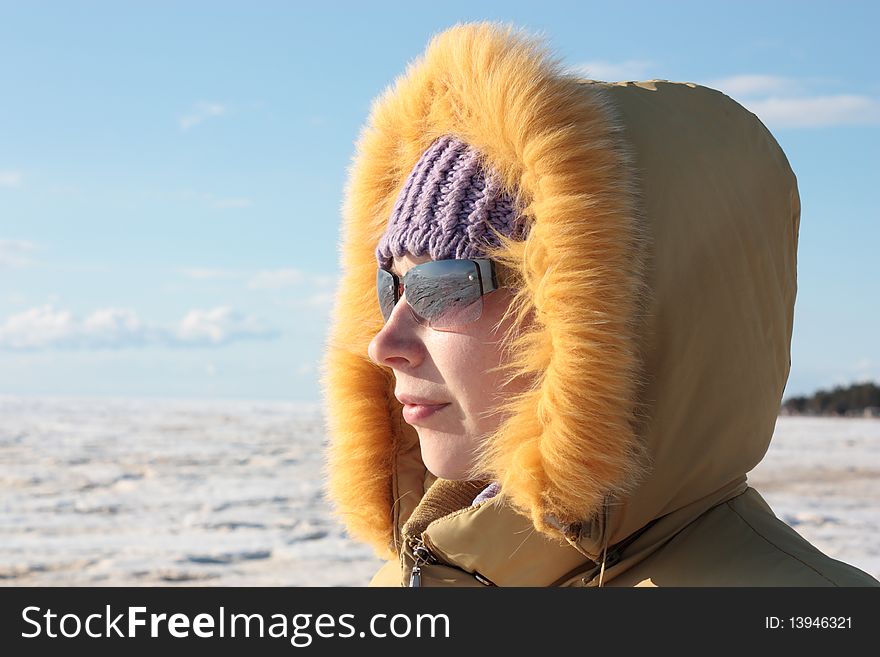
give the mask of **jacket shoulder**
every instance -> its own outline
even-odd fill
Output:
[[[880,582],[864,571],[824,554],[776,516],[755,489],[748,488],[744,493],[710,509],[677,534],[668,544],[626,573],[618,585],[631,585],[649,578],[656,586],[852,587],[857,586],[880,586]]]

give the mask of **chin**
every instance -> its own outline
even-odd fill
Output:
[[[428,471],[436,477],[449,480],[454,480],[459,478],[454,470],[447,467],[442,464],[435,464],[423,458],[423,460]]]
[[[470,441],[467,435],[434,430],[419,426],[419,438],[422,461],[428,471],[437,477],[449,480],[467,480],[470,463],[466,454],[470,454]]]
[[[463,480],[467,479],[466,474],[462,472],[462,468],[452,463],[446,461],[433,459],[426,457],[423,453],[422,458],[426,468],[436,477],[448,480]]]

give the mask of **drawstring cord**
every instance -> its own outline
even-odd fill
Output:
[[[603,532],[604,536],[602,557],[599,575],[598,587],[603,587],[603,582],[607,553],[607,548],[609,535],[608,528],[608,510],[607,499],[603,503]]]

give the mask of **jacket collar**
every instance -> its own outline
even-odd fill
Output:
[[[469,504],[488,482],[463,482],[438,479],[427,491],[415,511],[403,527],[402,535],[404,543],[420,541],[441,561],[481,577],[498,586],[549,586],[575,570],[596,565],[568,541],[551,538],[535,529],[529,518],[518,513],[499,495],[474,506]]]
[[[517,512],[499,495],[477,505],[457,508],[460,502],[476,494],[486,482],[455,482],[439,479],[430,487],[403,531],[404,540],[419,539],[440,560],[499,586],[529,586],[542,587],[558,585],[591,586],[607,585],[637,565],[665,544],[707,509],[734,497],[747,490],[746,479],[742,476],[705,498],[653,520],[615,544],[599,549],[591,536],[606,536],[600,527],[569,530],[567,539],[552,538],[536,530],[528,517]]]

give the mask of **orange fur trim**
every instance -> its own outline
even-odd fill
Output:
[[[504,494],[540,531],[552,534],[563,524],[587,520],[600,510],[605,495],[629,492],[644,473],[643,454],[634,429],[640,366],[635,337],[647,294],[644,278],[647,243],[641,222],[634,167],[611,104],[598,86],[581,82],[548,53],[541,43],[510,27],[494,23],[459,24],[434,37],[423,54],[377,100],[358,141],[343,208],[342,273],[325,359],[323,382],[331,444],[328,461],[329,494],[352,536],[369,542],[385,557],[393,550],[396,453],[412,439],[395,429],[394,414],[400,414],[390,371],[369,361],[366,348],[383,323],[375,301],[375,246],[383,232],[398,191],[421,154],[439,136],[452,133],[482,152],[533,225],[524,243],[501,239],[502,247],[488,254],[511,269],[522,285],[508,311],[517,315],[519,330],[506,338],[510,356],[504,369],[509,376],[524,376],[535,383],[525,394],[509,399],[499,411],[507,418],[490,438],[475,471],[499,478]]]

